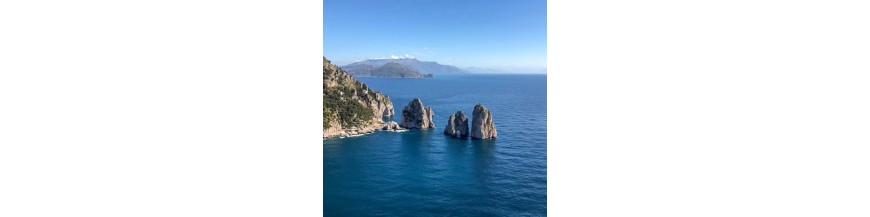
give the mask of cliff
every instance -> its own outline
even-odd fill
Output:
[[[382,129],[388,124],[382,121],[383,116],[390,116],[394,115],[394,109],[389,97],[378,92],[370,89],[364,84],[356,80],[349,74],[345,71],[334,65],[324,57],[323,60],[323,138],[339,136],[345,136],[368,133]]]

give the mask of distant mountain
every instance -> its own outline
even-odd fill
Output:
[[[388,63],[397,63],[410,68],[422,74],[432,74],[436,75],[443,74],[461,74],[468,73],[468,71],[449,65],[445,65],[429,61],[421,61],[415,58],[399,58],[395,59],[370,59],[349,64],[342,67],[341,68],[351,72],[351,70],[372,70],[372,67],[379,67],[387,64]]]
[[[377,77],[400,78],[414,78],[433,77],[432,74],[423,74],[407,66],[394,62],[390,62],[381,66],[377,66],[366,64],[352,64],[341,68],[350,74],[359,77]]]
[[[378,66],[366,64],[350,64],[345,66],[339,67],[342,69],[346,71],[351,75],[361,77],[372,77],[371,75],[371,71],[376,69],[380,67]]]

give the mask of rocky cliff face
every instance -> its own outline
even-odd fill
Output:
[[[497,134],[495,126],[494,126],[491,112],[481,104],[477,104],[474,108],[472,120],[471,133],[471,137],[475,139],[485,139],[496,138]]]
[[[458,111],[449,117],[447,125],[445,128],[444,133],[451,136],[458,138],[464,138],[469,135],[468,120],[466,116],[460,111]]]
[[[421,129],[436,128],[432,119],[434,114],[432,111],[431,107],[425,108],[424,107],[421,100],[419,98],[415,98],[406,106],[404,108],[402,112],[402,120],[399,126],[409,129]]]
[[[381,119],[385,116],[390,116],[394,115],[394,109],[389,97],[378,92],[370,89],[364,84],[356,80],[349,74],[333,64],[324,57],[323,60],[323,137],[345,136],[357,134],[369,133],[375,130],[382,129],[385,124]]]

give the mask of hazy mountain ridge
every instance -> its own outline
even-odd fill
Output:
[[[377,66],[363,63],[359,64],[348,65],[340,68],[343,69],[352,75],[359,77],[377,77],[400,78],[413,78],[432,77],[432,74],[424,74],[417,71],[407,66],[394,62],[389,62],[381,66]]]
[[[435,75],[444,74],[464,74],[469,72],[454,66],[441,64],[433,61],[421,61],[415,58],[396,58],[394,59],[369,59],[348,64],[342,67],[344,69],[349,71],[359,69],[363,69],[370,68],[370,66],[380,67],[392,62],[393,63],[397,63],[410,68],[422,74],[431,74]]]

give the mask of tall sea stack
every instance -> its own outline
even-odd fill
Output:
[[[422,102],[419,98],[415,98],[406,106],[404,108],[402,112],[402,120],[400,126],[404,128],[411,129],[421,129],[436,128],[432,119],[434,114],[432,111],[431,107],[424,108]]]
[[[469,135],[468,120],[466,116],[461,111],[457,111],[457,112],[449,117],[447,125],[445,128],[444,132],[446,135],[450,135],[457,138],[464,138]]]
[[[495,126],[494,126],[491,112],[481,104],[478,104],[474,106],[471,130],[471,137],[474,139],[485,139],[496,138],[497,134]]]

